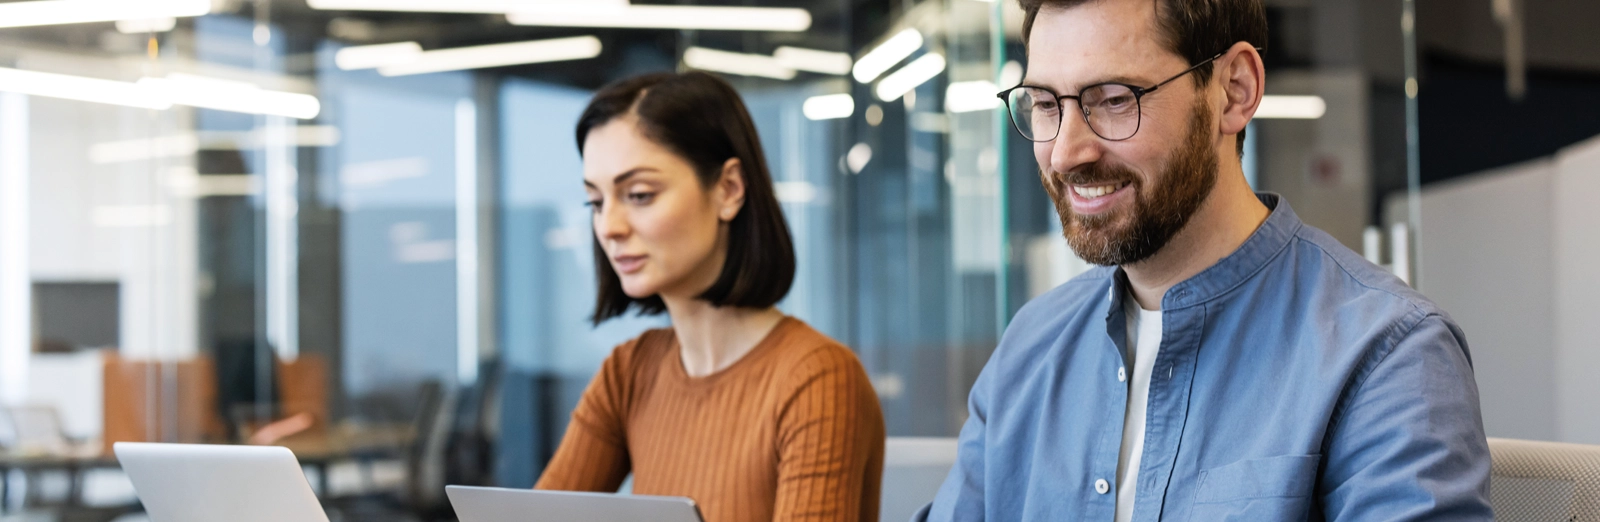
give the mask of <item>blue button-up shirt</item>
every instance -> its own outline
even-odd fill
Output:
[[[1237,251],[1201,273],[1171,288],[1162,299],[1162,339],[1149,386],[1145,436],[1133,517],[1134,521],[1421,520],[1491,520],[1488,494],[1490,462],[1469,355],[1462,331],[1432,302],[1298,218],[1280,197],[1262,194],[1271,215]],[[1121,304],[1125,274],[1103,266],[1030,301],[1016,316],[969,394],[969,419],[961,431],[958,461],[932,504],[919,515],[933,521],[1113,521],[1117,495],[1114,487],[1129,389],[1117,376],[1124,365],[1125,315]]]

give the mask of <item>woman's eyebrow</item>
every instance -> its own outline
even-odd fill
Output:
[[[659,170],[652,167],[635,167],[615,176],[612,180],[613,185],[621,184],[636,175],[645,172],[659,172]],[[598,190],[598,187],[588,180],[584,180],[584,186]]]

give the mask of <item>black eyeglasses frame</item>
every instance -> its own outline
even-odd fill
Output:
[[[1027,140],[1037,143],[1047,143],[1059,137],[1062,121],[1058,121],[1058,129],[1051,138],[1044,140],[1035,140],[1028,138],[1021,128],[1010,105],[1010,93],[1018,89],[1028,88],[1041,90],[1055,97],[1055,101],[1060,104],[1062,100],[1071,99],[1078,105],[1080,115],[1086,124],[1095,135],[1108,141],[1124,141],[1136,135],[1142,125],[1142,97],[1206,65],[1227,54],[1227,49],[1209,58],[1193,65],[1181,72],[1150,87],[1142,87],[1121,82],[1102,82],[1086,86],[1080,90],[1078,95],[1060,95],[1046,87],[1021,84],[1002,91],[996,95],[1007,108],[1007,115],[1015,130]],[[1089,111],[1081,104],[1081,93],[1088,90],[1109,85],[1115,85],[1127,88],[1134,94],[1136,105],[1136,116],[1135,129],[1126,137],[1114,139],[1102,135],[1089,121]],[[1255,47],[1256,52],[1264,52],[1264,47]]]

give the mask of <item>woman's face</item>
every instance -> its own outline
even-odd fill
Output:
[[[728,161],[718,182],[713,187],[703,187],[690,162],[642,135],[633,116],[624,116],[591,130],[584,146],[584,183],[592,213],[594,234],[621,282],[624,293],[637,299],[659,294],[664,298],[692,298],[707,290],[720,274],[727,247],[727,223],[737,214],[743,202],[743,182],[737,160]]]

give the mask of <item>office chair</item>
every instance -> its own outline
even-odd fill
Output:
[[[1488,438],[1492,458],[1491,501],[1497,520],[1510,522],[1535,521],[1600,521],[1600,446],[1508,439]]]

